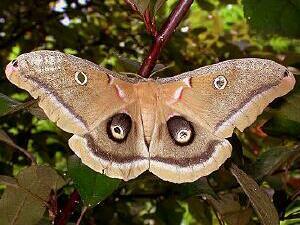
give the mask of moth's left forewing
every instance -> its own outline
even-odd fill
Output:
[[[276,98],[284,95],[294,88],[295,80],[293,74],[288,71],[286,67],[269,60],[249,58],[251,59],[243,59],[231,60],[208,66],[171,78],[161,80],[163,89],[162,93],[171,108],[185,115],[190,118],[193,118],[216,135],[220,137],[230,137],[235,127],[242,131],[256,120],[257,116],[261,114],[265,107]]]
[[[227,61],[195,70],[175,77],[157,80],[159,90],[157,112],[154,129],[150,145],[150,171],[163,179],[177,183],[190,182],[207,175],[220,167],[231,154],[231,145],[225,138],[231,136],[235,127],[242,130],[252,124],[267,105],[277,97],[284,95],[292,89],[295,83],[293,75],[284,67],[272,61],[260,59],[240,59]],[[183,140],[189,135],[189,126],[192,127],[193,138],[183,145],[175,141],[174,136]],[[189,124],[186,129],[185,124]]]

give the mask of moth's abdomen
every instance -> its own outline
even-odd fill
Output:
[[[139,83],[137,87],[137,91],[139,100],[139,105],[141,116],[143,126],[144,130],[144,135],[145,141],[149,144],[151,139],[154,127],[156,115],[157,107],[157,100],[156,95],[157,89],[153,83],[152,82],[148,82],[146,83]]]
[[[142,115],[142,119],[144,127],[144,134],[146,142],[149,144],[150,142],[153,130],[155,121],[155,114],[153,112],[153,107],[144,107],[146,108],[142,108],[141,115]]]

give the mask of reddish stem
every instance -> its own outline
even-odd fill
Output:
[[[55,219],[54,225],[66,225],[69,219],[69,218],[74,211],[74,210],[80,199],[80,195],[79,194],[76,190],[72,192],[68,201],[64,207],[62,214]]]
[[[143,77],[149,77],[154,67],[157,60],[162,49],[170,38],[174,31],[188,11],[193,2],[193,0],[179,0],[179,2],[170,15],[167,20],[162,27],[158,35],[155,37],[154,42],[152,46],[139,71],[139,74]]]

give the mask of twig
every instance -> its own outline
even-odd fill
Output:
[[[154,67],[160,53],[162,49],[170,38],[174,31],[188,11],[190,7],[193,2],[193,0],[179,0],[179,2],[170,15],[167,20],[162,27],[162,28],[159,33],[155,38],[154,42],[150,50],[148,55],[143,62],[143,63],[139,71],[139,74],[144,77],[149,77],[150,74]]]
[[[7,114],[12,114],[21,110],[28,109],[33,106],[33,105],[37,103],[37,100],[35,99],[28,101],[24,103],[21,103],[17,101],[11,100],[13,99],[7,98],[4,94],[3,96],[0,92],[0,97],[5,98],[12,103],[13,107],[12,107],[8,110],[7,111],[7,112],[1,114],[1,118],[3,116],[9,115]]]
[[[37,163],[35,157],[29,152],[23,148],[19,146],[14,144],[13,147],[14,147],[24,154],[27,158],[31,160],[31,164],[34,165],[38,164]]]
[[[66,225],[68,221],[70,216],[73,212],[75,208],[79,201],[80,197],[80,196],[77,190],[76,190],[72,192],[68,201],[64,208],[60,217],[58,215],[56,218],[54,222],[54,225]]]
[[[207,202],[209,206],[211,206],[212,209],[218,221],[219,225],[224,225],[224,223],[217,210],[211,202],[210,200],[206,200],[206,202]]]
[[[2,141],[14,148],[18,150],[22,153],[30,160],[32,165],[36,165],[37,163],[35,157],[29,152],[25,149],[21,147],[14,143],[10,137],[2,130],[0,130],[0,141]]]
[[[80,223],[84,215],[88,208],[89,207],[85,206],[82,208],[81,214],[76,223],[76,225],[80,225]]]

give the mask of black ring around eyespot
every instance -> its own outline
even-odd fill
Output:
[[[107,122],[107,127],[106,131],[109,138],[115,142],[119,143],[123,143],[127,138],[130,132],[132,125],[132,120],[130,116],[128,114],[124,113],[118,113],[120,114],[116,114],[110,118]],[[125,135],[123,139],[118,139],[114,137],[111,131],[111,127],[116,125],[121,126]]]
[[[185,119],[184,117],[180,116],[174,116],[170,118],[169,119],[167,122],[167,126],[169,134],[172,140],[176,145],[181,146],[185,146],[189,145],[193,142],[195,137],[195,133],[194,128],[191,122]],[[186,142],[185,143],[179,142],[176,140],[175,136],[181,129],[186,129],[191,131],[191,135],[190,139]]]

